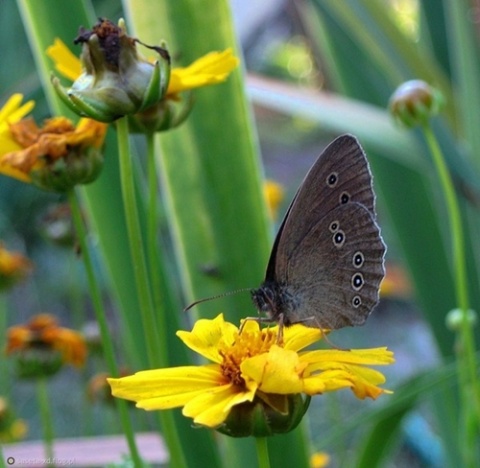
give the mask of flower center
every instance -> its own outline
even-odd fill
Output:
[[[271,346],[277,343],[277,333],[267,329],[252,331],[244,330],[238,334],[233,344],[225,345],[218,351],[223,358],[223,361],[221,365],[222,373],[227,379],[236,385],[243,386],[245,382],[241,374],[240,366],[245,359],[268,352]]]

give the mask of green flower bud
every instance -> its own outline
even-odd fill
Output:
[[[161,47],[148,47],[159,54],[159,58],[155,63],[151,63],[138,55],[136,48],[137,39],[129,37],[126,33],[124,21],[120,19],[118,27],[106,19],[101,19],[90,31],[81,29],[79,36],[75,39],[75,43],[83,43],[83,49],[81,57],[84,71],[68,90],[64,88],[56,77],[52,77],[52,83],[60,98],[76,113],[103,122],[111,122],[123,116],[140,112],[159,102],[164,96],[167,90],[170,74],[170,58],[167,50]]]
[[[304,400],[300,394],[280,395],[266,394],[267,401],[257,397],[251,402],[247,402],[234,406],[231,410],[226,420],[217,430],[223,434],[233,437],[246,437],[250,436],[259,437],[264,437],[289,432],[296,428],[302,419],[310,403],[310,396]]]
[[[178,126],[185,121],[192,109],[193,105],[193,99],[191,94],[184,100],[180,101],[166,98],[145,110],[130,116],[129,117],[129,130],[133,133],[152,133],[170,130]]]
[[[446,319],[446,324],[447,328],[453,331],[459,331],[462,327],[464,319],[464,314],[462,310],[457,308],[452,310],[447,314]],[[466,318],[469,324],[472,326],[476,325],[477,321],[477,315],[475,311],[469,308],[466,312]]]
[[[66,192],[73,188],[76,184],[87,184],[94,181],[100,173],[103,166],[103,153],[98,148],[92,147],[71,147],[70,151],[64,157],[51,161],[47,158],[46,164],[32,169],[29,174],[33,184],[45,190],[60,192]]]
[[[444,102],[443,97],[439,90],[432,87],[426,82],[419,80],[412,80],[404,83],[397,88],[390,99],[389,104],[389,108],[396,121],[408,127],[413,127],[417,125],[425,125],[432,116],[438,114]]]

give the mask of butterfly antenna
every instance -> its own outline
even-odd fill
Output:
[[[227,292],[213,296],[201,299],[194,302],[190,304],[182,310],[186,312],[198,304],[212,300],[218,299],[223,297],[237,294],[242,292],[249,291],[252,289],[250,288],[244,288],[236,290]]]

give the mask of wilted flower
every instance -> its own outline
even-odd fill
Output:
[[[0,174],[11,176],[25,182],[31,182],[44,190],[67,191],[77,184],[88,184],[97,178],[103,165],[103,155],[101,151],[106,131],[106,125],[89,119],[81,119],[76,128],[71,121],[63,117],[56,117],[46,121],[43,127],[38,127],[32,118],[27,118],[9,126],[9,135],[5,134],[0,149]],[[7,152],[3,142],[18,146],[16,150]]]
[[[128,377],[108,379],[114,396],[136,401],[138,407],[147,410],[168,409],[183,406],[183,415],[193,418],[196,424],[216,429],[231,436],[264,436],[292,430],[300,421],[308,405],[310,396],[349,387],[358,398],[375,398],[387,391],[378,387],[386,380],[381,373],[365,366],[374,365],[385,365],[393,362],[393,354],[385,348],[365,350],[319,350],[298,352],[321,338],[325,332],[298,324],[285,328],[283,332],[283,343],[278,343],[278,326],[261,330],[257,321],[247,320],[240,331],[235,325],[225,322],[221,314],[213,320],[198,320],[191,332],[181,331],[176,333],[187,346],[213,362],[205,365],[180,367],[143,371]]]
[[[146,132],[166,130],[178,126],[188,115],[192,106],[191,95],[186,99],[180,99],[180,93],[200,87],[217,84],[225,81],[233,69],[238,65],[239,61],[233,54],[231,48],[221,52],[211,52],[200,58],[187,67],[181,68],[175,68],[171,70],[167,89],[164,97],[148,107],[137,111],[132,115],[128,113],[130,126],[133,131]],[[55,63],[56,69],[64,76],[73,81],[79,79],[82,71],[82,65],[80,61],[60,39],[55,39],[54,44],[47,49],[47,54]],[[147,61],[150,65],[154,66],[151,62]]]
[[[139,41],[127,35],[124,21],[120,19],[118,27],[107,19],[100,19],[91,31],[81,28],[80,33],[74,42],[83,44],[82,55],[82,73],[68,90],[62,87],[58,79],[53,77],[52,82],[60,98],[76,113],[103,122],[111,122],[123,116],[137,113],[159,102],[165,95],[170,75],[170,56],[164,47],[149,47],[158,53],[158,60],[153,64],[139,55],[136,46]]]
[[[18,373],[22,377],[37,377],[55,374],[64,364],[70,364],[77,367],[83,366],[86,358],[86,347],[82,334],[70,329],[59,327],[56,318],[49,314],[40,314],[33,317],[27,324],[14,326],[8,329],[7,337],[6,354],[16,356]]]
[[[9,251],[4,247],[2,242],[0,242],[0,290],[9,287],[26,276],[32,269],[32,263],[25,257],[19,253]]]

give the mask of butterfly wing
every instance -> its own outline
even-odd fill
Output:
[[[362,205],[352,202],[335,209],[322,218],[306,234],[298,245],[282,263],[284,269],[280,272],[284,279],[282,292],[279,296],[282,312],[286,318],[285,323],[303,322],[307,325],[333,329],[363,324],[379,298],[379,286],[384,275],[384,262],[385,246],[381,238],[379,228],[369,211]],[[296,298],[292,302],[287,298]]]
[[[371,181],[372,177],[364,152],[356,139],[349,135],[344,135],[332,142],[319,157],[305,178],[289,208],[277,235],[268,266],[264,285],[276,285],[270,315],[276,319],[282,314],[285,324],[303,321],[307,325],[334,329],[349,325],[357,325],[363,323],[378,300],[378,287],[384,275],[383,260],[385,249],[375,218],[375,197]]]
[[[356,138],[351,135],[342,135],[333,141],[318,158],[304,179],[288,209],[276,237],[267,269],[266,279],[273,279],[284,271],[283,261],[291,256],[290,252],[299,244],[310,227],[318,222],[325,214],[348,201],[361,203],[370,211],[375,220],[375,197],[371,181],[372,177],[366,157]]]

